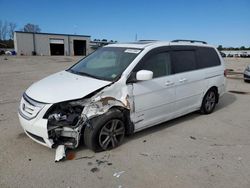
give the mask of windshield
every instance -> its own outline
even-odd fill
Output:
[[[137,56],[141,51],[141,49],[130,48],[112,47],[104,47],[100,49],[99,49],[85,58],[80,61],[67,71],[71,72],[75,74],[84,75],[91,77],[93,77],[99,79],[111,81],[115,81],[122,73],[128,66]]]

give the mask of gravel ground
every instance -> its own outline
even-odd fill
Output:
[[[214,112],[209,115],[201,115],[197,113],[192,113],[185,116],[145,130],[126,138],[125,143],[116,149],[107,152],[95,153],[81,146],[76,150],[68,152],[68,158],[72,159],[58,163],[54,163],[55,150],[49,149],[34,142],[25,135],[18,121],[17,113],[20,97],[25,89],[34,82],[50,74],[69,67],[79,59],[79,57],[6,57],[0,56],[0,161],[0,187],[58,187],[67,188],[84,187],[125,188],[180,187],[201,188],[221,187],[250,188],[250,182],[250,105],[250,84],[244,83],[242,75],[228,78],[228,91],[241,91],[247,93],[239,94],[228,92],[221,99]],[[246,64],[250,64],[250,59],[232,59],[226,59],[226,67],[239,72],[243,71]],[[116,173],[121,172],[120,176]]]

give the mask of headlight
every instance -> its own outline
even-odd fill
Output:
[[[79,100],[75,101],[71,101],[58,103],[53,105],[47,112],[44,116],[45,119],[48,119],[48,128],[51,127],[61,127],[65,126],[72,127],[76,126],[79,120],[84,107],[84,101],[82,100]]]

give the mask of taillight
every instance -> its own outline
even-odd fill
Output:
[[[224,72],[224,77],[227,77],[227,69],[225,69]]]

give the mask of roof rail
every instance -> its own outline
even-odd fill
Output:
[[[170,42],[184,42],[197,43],[207,44],[207,42],[198,40],[190,40],[180,39],[176,39],[178,40],[173,40]]]
[[[148,39],[150,40],[147,39],[145,40],[138,40],[138,42],[155,42],[159,40],[154,40]]]

